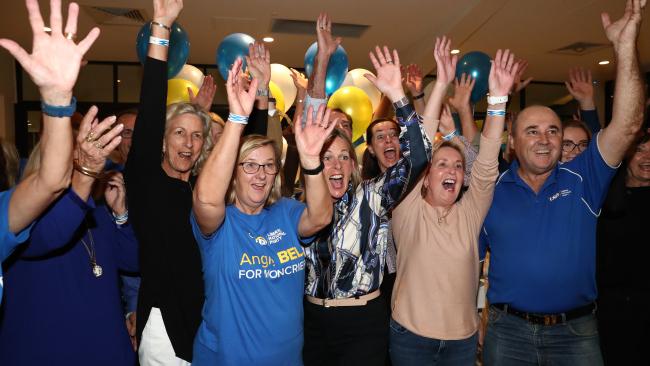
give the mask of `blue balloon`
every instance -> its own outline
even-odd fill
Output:
[[[342,84],[348,72],[348,67],[349,65],[347,53],[345,52],[344,48],[339,45],[335,51],[330,57],[326,73],[325,90],[327,95],[332,95]],[[308,49],[305,55],[305,70],[307,77],[310,77],[313,71],[314,60],[317,52],[317,42],[314,42]]]
[[[174,22],[171,27],[172,30],[170,35],[169,42],[168,62],[167,66],[168,74],[168,79],[171,79],[178,74],[188,59],[190,50],[190,43],[187,34],[184,30],[178,23]],[[149,45],[149,39],[151,35],[150,23],[146,23],[140,30],[137,37],[136,46],[136,52],[141,63],[144,64],[145,62]]]
[[[491,58],[486,54],[479,51],[473,51],[466,54],[458,61],[456,71],[456,78],[460,79],[462,73],[472,76],[475,80],[475,84],[470,97],[471,102],[474,103],[485,97],[488,91],[488,81],[491,64]]]
[[[245,58],[248,54],[249,45],[255,42],[254,38],[249,35],[242,33],[234,33],[225,37],[218,46],[216,54],[216,62],[220,73],[224,80],[227,80],[228,72],[237,58],[242,58],[242,71],[246,68]]]

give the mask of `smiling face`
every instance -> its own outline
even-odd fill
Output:
[[[650,141],[646,141],[645,143],[640,144],[635,148],[634,153],[628,162],[627,173],[627,179],[626,184],[630,187],[641,187],[650,186]]]
[[[586,149],[589,143],[589,137],[583,128],[575,127],[567,127],[563,129],[562,152],[561,162],[568,162],[572,160]]]
[[[520,112],[515,123],[513,125],[513,132],[510,137],[511,146],[513,147],[520,165],[520,170],[525,173],[537,175],[542,175],[550,172],[555,166],[559,160],[561,153],[562,131],[561,123],[558,117],[550,108],[537,106],[527,108]]]
[[[235,204],[242,212],[249,213],[259,213],[264,206],[273,188],[278,169],[276,165],[276,157],[274,148],[270,145],[265,145],[251,151],[248,155],[240,157],[240,164],[236,167],[235,184]],[[253,171],[255,167],[259,169],[256,172],[250,173],[245,170]]]
[[[163,159],[162,166],[167,175],[188,181],[190,173],[200,154],[204,143],[203,130],[203,125],[201,119],[196,115],[187,113],[176,116],[168,122],[163,143]]]
[[[462,188],[464,176],[464,164],[462,155],[456,148],[449,146],[442,146],[437,149],[432,157],[431,164],[423,185],[426,190],[425,200],[432,206],[437,207],[448,207],[455,203]]]
[[[390,167],[391,167],[397,163],[400,157],[399,132],[398,126],[393,121],[386,121],[375,124],[372,128],[372,135],[371,142],[367,147],[370,152],[377,160],[381,172],[385,172]]]
[[[351,150],[349,144],[342,137],[335,137],[329,145],[327,145],[322,157],[324,168],[323,172],[328,184],[331,197],[335,200],[340,199],[346,192],[354,169],[356,169],[355,162],[352,157],[352,154],[355,154],[354,150]]]

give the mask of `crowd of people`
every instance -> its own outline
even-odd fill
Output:
[[[150,43],[144,68],[139,107],[99,120],[96,106],[77,118],[73,90],[84,56],[101,32],[96,27],[77,43],[78,4],[70,3],[64,25],[60,0],[51,0],[48,34],[37,0],[25,0],[34,37],[31,54],[9,39],[0,40],[39,88],[44,130],[21,175],[15,151],[4,141],[0,153],[0,261],[0,361],[1,365],[389,365],[599,365],[646,364],[650,297],[645,279],[645,230],[650,204],[650,126],[643,120],[648,104],[636,46],[646,0],[628,0],[622,17],[614,21],[605,13],[601,22],[617,58],[612,120],[600,126],[590,71],[572,68],[565,86],[581,107],[574,119],[563,121],[549,106],[528,106],[515,115],[507,112],[509,95],[526,87],[530,79],[522,80],[527,64],[508,49],[496,50],[489,74],[486,118],[479,130],[469,99],[475,80],[467,74],[455,79],[457,56],[451,54],[451,39],[436,37],[433,53],[437,75],[431,93],[424,98],[421,70],[415,65],[402,66],[397,50],[377,46],[368,55],[376,73],[365,76],[382,94],[382,101],[365,133],[367,148],[359,160],[352,139],[353,119],[341,110],[327,108],[326,77],[328,62],[342,40],[332,36],[332,19],[321,13],[316,21],[317,48],[312,75],[293,74],[298,93],[293,121],[279,134],[269,91],[271,52],[262,42],[251,43],[246,59],[233,62],[226,82],[229,116],[223,119],[210,111],[217,86],[209,76],[189,102],[166,105],[168,42],[172,25],[183,9],[183,0],[154,0]],[[477,292],[485,257],[489,257],[487,306],[477,310]],[[281,151],[283,133],[291,143],[284,157]]]

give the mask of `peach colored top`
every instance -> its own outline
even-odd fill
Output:
[[[477,331],[478,321],[476,304],[479,277],[478,238],[483,221],[491,204],[496,180],[498,175],[498,162],[497,158],[502,139],[491,139],[481,136],[480,149],[472,168],[470,186],[461,199],[451,207],[445,217],[446,209],[433,207],[421,197],[422,179],[392,213],[392,226],[397,252],[397,275],[392,297],[393,318],[413,333],[425,337],[444,340],[456,340],[468,338]]]

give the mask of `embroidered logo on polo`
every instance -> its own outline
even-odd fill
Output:
[[[549,197],[549,201],[552,202],[561,197],[566,197],[570,195],[571,195],[572,191],[568,189],[564,189],[554,194]]]

